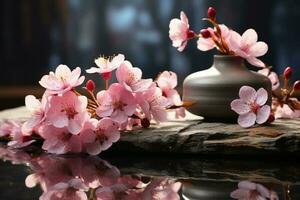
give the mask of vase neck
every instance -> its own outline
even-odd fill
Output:
[[[240,57],[236,56],[224,55],[216,55],[214,56],[214,60],[213,67],[215,68],[219,71],[223,72],[235,70],[247,70],[247,69],[244,63],[244,59]]]

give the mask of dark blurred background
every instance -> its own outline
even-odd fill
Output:
[[[300,62],[300,42],[299,38],[300,1],[294,0],[162,0],[28,0],[1,0],[0,5],[1,14],[0,25],[1,29],[0,88],[0,109],[11,107],[23,104],[24,95],[32,93],[40,96],[42,91],[38,84],[40,78],[61,63],[66,64],[72,68],[80,66],[83,70],[95,65],[93,60],[101,54],[110,55],[122,53],[136,66],[143,69],[144,77],[155,77],[158,72],[165,70],[173,70],[179,75],[180,85],[185,76],[192,72],[207,68],[211,65],[214,51],[206,52],[200,52],[196,47],[196,41],[190,42],[182,54],[173,48],[168,36],[169,22],[172,18],[178,18],[181,10],[186,12],[190,21],[191,29],[198,31],[208,24],[200,19],[206,15],[206,11],[209,6],[216,7],[218,21],[225,24],[241,33],[250,28],[254,28],[259,33],[259,40],[265,41],[269,46],[268,54],[261,59],[274,67],[275,71],[280,72],[288,65],[299,68]],[[299,77],[299,70],[295,78]],[[88,77],[97,78],[93,75]]]

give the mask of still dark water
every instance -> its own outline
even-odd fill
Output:
[[[215,159],[180,156],[158,156],[153,155],[141,156],[126,154],[118,155],[106,155],[102,158],[96,156],[76,155],[59,156],[40,153],[11,150],[2,145],[0,149],[0,199],[32,200],[36,199],[47,200],[68,199],[76,200],[93,199],[97,200],[122,199],[133,200],[138,199],[149,200],[154,199],[169,200],[178,199],[203,200],[207,199],[211,200],[228,199],[254,200],[275,199],[300,200],[300,164],[294,160],[286,161],[266,160],[262,159],[256,160],[252,158],[244,159]]]

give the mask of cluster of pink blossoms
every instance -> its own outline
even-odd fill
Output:
[[[203,20],[210,22],[214,28],[209,27],[201,30],[197,33],[190,29],[188,18],[183,11],[180,14],[180,19],[175,18],[170,21],[169,28],[169,36],[172,41],[173,46],[177,48],[180,52],[184,50],[188,41],[197,38],[197,48],[202,51],[207,51],[215,48],[223,54],[226,55],[232,55],[241,57],[247,60],[251,65],[262,68],[258,72],[268,77],[272,84],[273,95],[272,102],[273,103],[272,107],[265,105],[268,99],[267,91],[261,87],[258,91],[249,86],[244,86],[240,88],[239,96],[240,98],[233,101],[230,106],[232,110],[239,114],[238,122],[241,126],[246,128],[252,126],[256,123],[260,124],[269,123],[278,118],[295,118],[300,117],[300,103],[298,99],[293,96],[296,91],[300,89],[300,82],[296,81],[291,89],[289,88],[287,83],[291,75],[291,69],[286,70],[284,74],[284,86],[280,89],[280,80],[278,76],[275,72],[271,71],[271,67],[267,65],[258,58],[266,54],[268,50],[268,45],[264,42],[258,40],[258,36],[255,30],[251,29],[246,30],[242,35],[224,25],[217,22],[215,8],[209,7],[207,11],[207,18],[203,18]]]
[[[244,58],[251,64],[258,67],[265,67],[265,64],[261,60],[257,58],[266,54],[268,50],[268,45],[264,42],[258,41],[258,36],[255,30],[251,29],[246,30],[242,35],[222,24],[218,24],[216,20],[216,10],[210,6],[207,13],[207,18],[202,19],[211,23],[215,28],[210,28],[202,29],[198,34],[189,28],[189,23],[188,19],[186,15],[183,11],[180,14],[180,19],[175,18],[170,21],[169,28],[169,36],[172,41],[173,46],[179,49],[179,51],[183,51],[187,44],[188,40],[198,38],[197,43],[197,48],[202,51],[207,51],[216,48],[223,54],[240,56],[240,57]]]
[[[112,144],[118,141],[122,130],[130,130],[135,126],[148,127],[153,118],[157,123],[167,121],[167,110],[171,108],[176,109],[176,117],[184,117],[185,114],[181,99],[178,93],[175,89],[177,85],[177,77],[175,73],[166,71],[160,74],[156,80],[148,79],[142,79],[142,73],[141,69],[132,66],[130,62],[125,59],[124,55],[120,54],[111,58],[101,57],[95,60],[97,67],[93,67],[86,72],[91,73],[97,73],[102,76],[106,84],[106,88],[95,94],[95,83],[91,80],[87,81],[85,89],[89,95],[85,96],[76,91],[75,88],[83,84],[85,77],[81,75],[81,71],[79,67],[71,71],[66,65],[59,65],[55,71],[43,76],[39,83],[46,89],[41,101],[32,95],[26,96],[25,101],[26,106],[31,113],[31,118],[27,120],[24,124],[13,122],[7,122],[2,125],[0,129],[0,133],[2,137],[7,137],[12,140],[8,145],[14,147],[23,147],[30,144],[38,139],[42,139],[43,143],[42,148],[48,152],[58,154],[62,154],[72,152],[86,152],[92,155],[96,155],[103,151],[108,149]],[[116,70],[117,83],[108,84],[114,70]]]

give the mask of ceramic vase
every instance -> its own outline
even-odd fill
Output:
[[[183,101],[192,103],[192,105],[186,109],[196,115],[204,117],[204,120],[208,121],[231,122],[236,121],[238,116],[235,112],[231,110],[230,103],[235,99],[239,98],[239,90],[242,86],[247,85],[256,89],[263,88],[267,90],[269,96],[267,104],[271,106],[271,82],[267,77],[255,72],[248,70],[244,63],[244,59],[238,56],[220,55],[215,55],[214,58],[213,64],[209,69],[193,73],[184,79],[183,88]]]

